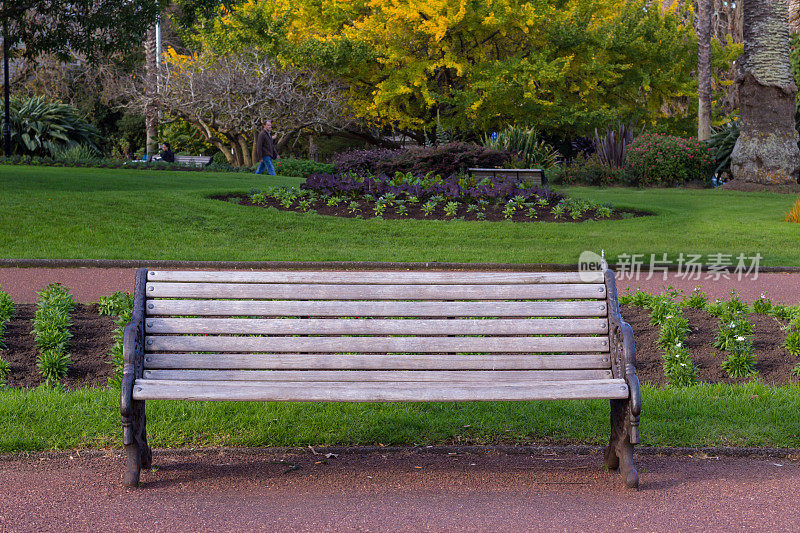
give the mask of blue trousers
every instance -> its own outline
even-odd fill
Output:
[[[270,156],[265,156],[259,164],[254,174],[262,174],[266,168],[267,175],[276,175],[276,173]]]

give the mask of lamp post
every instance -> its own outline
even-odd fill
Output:
[[[9,74],[8,47],[8,18],[6,10],[7,6],[7,0],[3,1],[3,60],[4,82],[4,125],[3,129],[4,141],[4,153],[6,157],[10,157],[11,153],[10,111],[10,97]]]

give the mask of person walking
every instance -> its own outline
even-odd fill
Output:
[[[260,162],[254,174],[262,174],[266,168],[267,175],[276,175],[272,160],[277,158],[277,152],[275,142],[277,135],[272,135],[272,124],[270,120],[266,120],[264,124],[263,128],[259,133],[256,145],[256,155]]]

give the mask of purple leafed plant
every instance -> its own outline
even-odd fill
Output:
[[[422,201],[438,195],[457,200],[470,201],[485,199],[497,202],[505,202],[519,195],[528,201],[532,199],[561,200],[564,196],[547,188],[530,185],[516,178],[491,177],[478,180],[468,176],[454,174],[442,179],[439,175],[422,175],[402,174],[389,177],[384,174],[376,176],[360,176],[354,173],[345,174],[314,174],[308,177],[302,188],[315,191],[326,196],[339,195],[347,195],[356,196],[368,194],[378,197],[391,193],[399,197],[415,196]]]
[[[382,174],[393,175],[397,172],[410,172],[414,174],[425,174],[429,172],[446,176],[464,171],[469,168],[501,168],[515,158],[513,153],[491,149],[468,143],[454,142],[430,147],[415,147],[394,150],[383,148],[350,151],[337,155],[334,160],[335,169],[339,173],[355,172],[359,174],[369,174],[378,175]]]

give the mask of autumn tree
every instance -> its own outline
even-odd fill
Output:
[[[201,43],[221,52],[255,46],[286,64],[320,68],[346,83],[348,98],[356,114],[366,123],[405,130],[420,140],[438,126],[467,133],[499,128],[510,123],[534,125],[557,134],[584,132],[613,120],[635,120],[650,124],[668,118],[693,122],[692,101],[696,100],[696,81],[691,74],[698,64],[692,25],[683,24],[677,16],[644,9],[644,3],[625,0],[569,0],[557,2],[522,2],[518,0],[395,0],[358,0],[350,3],[336,0],[247,0],[191,28]]]
[[[798,135],[794,125],[796,88],[790,64],[787,3],[783,0],[747,0],[744,4],[744,54],[740,62],[737,80],[740,97],[741,131],[731,157],[731,168],[734,179],[767,184],[791,183],[796,181],[800,170],[800,151],[797,144]]]
[[[278,67],[272,58],[252,50],[223,55],[200,53],[193,55],[182,55],[171,49],[166,53],[158,92],[159,104],[165,113],[193,124],[234,166],[252,166],[254,159],[256,136],[264,121],[270,118],[280,134],[278,148],[284,145],[303,129],[344,128],[347,124],[347,110],[343,103],[341,85],[313,70]],[[133,93],[140,108],[149,106],[149,94],[139,85],[134,87]]]

